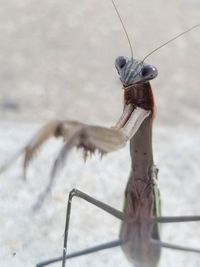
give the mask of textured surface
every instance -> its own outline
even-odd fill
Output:
[[[0,38],[0,105],[1,127],[0,136],[1,162],[5,161],[19,149],[45,121],[55,118],[66,118],[75,119],[90,123],[110,126],[117,120],[122,108],[122,91],[113,63],[117,55],[129,55],[128,46],[110,1],[96,1],[92,0],[82,1],[65,0],[39,1],[35,0],[5,1],[0,0],[1,31]],[[32,214],[31,207],[47,183],[50,167],[60,146],[59,142],[51,141],[43,150],[29,171],[27,184],[22,181],[20,160],[13,165],[11,169],[0,177],[0,214],[1,218],[0,237],[0,262],[3,267],[19,266],[30,267],[41,260],[61,254],[62,247],[67,194],[71,188],[76,187],[115,207],[122,208],[123,193],[129,170],[129,155],[128,148],[107,156],[101,162],[96,156],[85,165],[82,161],[80,154],[73,152],[66,167],[57,179],[52,195],[38,214]],[[159,71],[159,77],[152,82],[158,110],[154,131],[155,160],[160,169],[159,175],[163,204],[163,215],[199,214],[200,125],[199,88],[200,81],[199,68],[200,41],[199,28],[192,32],[151,56],[146,62],[156,65]],[[133,43],[135,57],[141,59],[150,51],[175,35],[199,22],[199,12],[200,4],[198,0],[166,1],[162,0],[142,1],[125,0],[117,3]],[[75,250],[117,238],[119,223],[102,212],[77,199],[74,203],[73,218],[71,224],[69,250]],[[200,224],[190,224],[163,226],[163,240],[180,244],[199,246]],[[129,266],[119,248],[70,261],[69,266],[119,266]],[[200,265],[200,256],[192,254],[164,250],[160,266],[192,267]]]

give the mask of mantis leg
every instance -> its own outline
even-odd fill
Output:
[[[160,247],[172,249],[176,250],[189,252],[200,253],[200,249],[198,249],[186,247],[176,245],[163,242],[158,240],[152,239],[151,238],[151,242],[154,244],[159,246]]]
[[[156,217],[154,220],[154,222],[161,223],[172,223],[187,222],[191,222],[200,221],[200,216],[175,216],[171,217]]]
[[[200,216],[175,216],[173,217],[156,217],[154,221],[157,223],[174,223],[187,222],[191,222],[200,221]],[[200,249],[193,248],[180,246],[163,242],[159,240],[152,238],[151,241],[152,243],[164,248],[167,248],[176,250],[189,252],[200,253]]]
[[[99,245],[89,248],[73,253],[66,255],[66,259],[74,258],[77,257],[85,255],[96,252],[111,248],[113,248],[122,245],[124,242],[120,240],[115,240],[117,241],[113,241]],[[58,262],[63,260],[63,256],[55,258],[54,258],[40,263],[35,266],[37,267],[41,267],[46,266],[50,264]]]
[[[110,214],[119,219],[122,220],[126,217],[125,216],[123,212],[119,211],[104,203],[95,199],[96,198],[91,197],[88,195],[76,189],[73,189],[69,194],[67,209],[66,220],[64,236],[63,254],[62,263],[62,267],[65,267],[66,258],[67,254],[67,243],[68,237],[69,225],[71,210],[71,206],[73,197],[76,197],[74,196],[81,198],[94,205]]]

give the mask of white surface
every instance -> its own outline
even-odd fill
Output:
[[[0,102],[1,106],[0,115],[2,120],[0,135],[1,163],[9,158],[29,139],[42,123],[54,118],[69,118],[106,126],[114,124],[121,112],[122,106],[122,91],[113,63],[116,56],[129,54],[128,47],[116,15],[109,1],[96,1],[92,0],[82,1],[65,0],[57,1],[0,1],[1,30],[0,41],[0,81],[1,89]],[[0,236],[0,265],[4,267],[30,267],[39,261],[60,255],[62,248],[67,195],[72,188],[76,187],[117,208],[122,208],[124,190],[129,172],[129,155],[128,148],[107,156],[101,161],[96,157],[84,164],[79,153],[73,152],[65,168],[57,178],[52,195],[38,214],[33,214],[30,209],[47,183],[50,167],[60,145],[52,140],[41,152],[29,171],[27,183],[23,182],[21,178],[22,169],[20,161],[16,162],[9,171],[0,176],[0,215],[1,219]],[[155,161],[160,169],[159,174],[163,205],[163,215],[199,215],[200,170],[200,127],[199,86],[200,82],[199,67],[200,39],[198,29],[151,56],[147,61],[158,67],[159,77],[152,82],[158,109],[154,130]],[[117,3],[133,42],[136,57],[141,58],[163,42],[191,26],[199,22],[200,1],[179,0],[175,1],[153,0],[149,1],[133,1],[128,0]],[[75,200],[70,231],[69,249],[72,251],[117,238],[119,226],[119,222],[80,200]],[[163,227],[163,240],[180,244],[199,247],[200,231],[200,223],[168,226]],[[129,266],[120,249],[116,249],[70,261],[68,266]],[[200,267],[200,255],[164,250],[159,267]],[[19,107],[15,110],[4,104],[12,101]]]

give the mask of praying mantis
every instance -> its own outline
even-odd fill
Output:
[[[55,163],[52,174],[52,179],[49,184],[44,195],[40,199],[41,202],[45,195],[50,189],[54,178],[59,167],[73,146],[82,147],[86,153],[85,156],[96,149],[103,154],[123,147],[130,139],[131,143],[132,170],[126,190],[126,203],[124,213],[97,201],[77,190],[71,191],[69,199],[67,221],[65,235],[68,231],[68,223],[70,212],[70,201],[75,196],[81,197],[99,206],[121,220],[122,224],[120,239],[108,245],[112,246],[121,245],[130,261],[137,267],[155,266],[157,264],[161,247],[170,247],[176,249],[189,250],[186,248],[177,247],[159,242],[158,224],[175,222],[199,220],[200,216],[182,217],[161,217],[159,214],[159,194],[156,186],[157,174],[157,170],[153,162],[153,155],[151,145],[151,129],[153,120],[154,108],[152,93],[149,81],[157,76],[157,72],[156,68],[141,61],[134,60],[133,58],[119,57],[115,63],[124,88],[124,112],[116,125],[111,129],[95,126],[91,126],[73,121],[61,122],[63,121],[54,121],[45,126],[40,132],[26,147],[24,151],[25,155],[24,168],[26,169],[36,150],[52,135],[56,137],[63,137],[65,144],[58,158]],[[63,260],[62,265],[65,266],[66,246],[65,241]],[[144,248],[144,255],[140,253]],[[189,249],[193,251],[199,252],[199,250]],[[136,168],[137,164],[140,168]],[[41,264],[37,266],[45,266]]]

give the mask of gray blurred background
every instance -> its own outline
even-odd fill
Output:
[[[1,163],[4,162],[23,146],[42,124],[53,119],[75,119],[87,123],[110,126],[116,122],[122,110],[122,90],[114,65],[115,58],[120,55],[130,56],[130,51],[121,26],[110,1],[102,0],[75,1],[71,0],[32,0],[4,1],[0,0],[0,104],[1,128],[0,135]],[[108,155],[101,161],[96,157],[84,164],[80,153],[73,152],[66,167],[58,177],[52,192],[39,213],[33,214],[31,208],[48,181],[50,166],[58,151],[61,144],[52,140],[46,145],[29,170],[27,183],[22,181],[22,159],[16,162],[9,170],[0,176],[0,247],[0,265],[5,267],[18,266],[32,267],[39,261],[60,255],[62,251],[63,236],[67,197],[70,189],[76,187],[117,208],[121,209],[123,201],[123,193],[130,168],[128,147],[118,152]],[[147,62],[156,66],[160,75],[152,82],[157,108],[157,115],[154,128],[155,161],[160,169],[159,175],[163,207],[163,215],[200,215],[199,197],[200,189],[200,115],[200,75],[199,71],[200,59],[200,27],[163,48],[148,58]],[[154,0],[149,1],[115,0],[132,41],[135,58],[140,59],[159,45],[192,26],[200,22],[200,2],[196,0],[178,0],[174,1]],[[119,222],[103,212],[78,199],[74,203],[70,232],[69,250],[73,251],[118,238]],[[200,223],[172,224],[163,228],[163,241],[199,247],[200,231]],[[119,248],[69,261],[68,266],[130,266]],[[193,267],[200,266],[200,255],[164,250],[159,267]]]

